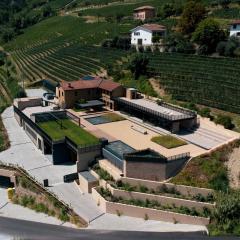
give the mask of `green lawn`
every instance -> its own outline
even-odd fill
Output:
[[[164,147],[169,149],[174,148],[188,144],[185,141],[181,140],[169,135],[163,135],[165,136],[160,136],[154,137],[150,140]]]
[[[80,146],[83,145],[90,145],[99,143],[99,140],[94,136],[75,124],[69,120],[67,119],[63,119],[62,122],[62,129],[60,124],[55,121],[50,121],[39,123],[37,124],[55,141],[63,139],[66,136],[78,145]]]
[[[107,113],[109,114],[102,115],[102,117],[112,122],[120,121],[125,120],[125,118],[115,113]]]

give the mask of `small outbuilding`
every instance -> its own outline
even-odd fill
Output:
[[[140,7],[139,7],[135,9],[134,10],[134,14],[133,16],[135,20],[140,20],[145,21],[143,20],[154,18],[156,15],[156,11],[154,7],[150,6],[142,6]]]

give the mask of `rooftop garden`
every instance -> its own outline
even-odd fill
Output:
[[[79,146],[87,145],[91,145],[99,143],[99,139],[75,124],[68,119],[61,119],[63,120],[53,121],[41,122],[37,124],[53,139],[51,140],[57,141],[62,139],[65,137],[67,137]]]
[[[162,135],[154,137],[151,140],[151,141],[156,143],[168,149],[179,147],[187,144],[186,142],[180,139],[174,137],[170,135]]]

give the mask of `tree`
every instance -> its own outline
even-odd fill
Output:
[[[207,48],[207,53],[211,53],[215,51],[218,43],[225,38],[225,34],[223,30],[220,29],[220,25],[215,20],[211,19],[205,19],[199,24],[195,32],[193,33],[192,40],[197,43],[201,46],[206,46]]]
[[[206,14],[206,10],[204,6],[200,2],[190,1],[188,1],[183,10],[183,12],[179,21],[179,25],[180,31],[184,34],[190,34],[195,31],[196,27],[200,21],[204,19]]]
[[[170,16],[174,15],[176,11],[175,10],[174,5],[170,3],[167,3],[163,5],[161,9],[160,15],[164,18],[170,17]]]
[[[230,3],[231,3],[231,0],[219,0],[219,6],[220,4],[222,8],[227,9],[228,8]]]
[[[129,63],[128,68],[132,73],[133,74],[135,79],[137,79],[141,76],[139,75],[145,75],[147,71],[147,67],[149,62],[149,60],[147,56],[141,53],[137,53],[132,56]]]
[[[193,44],[180,33],[172,33],[168,35],[164,39],[164,44],[167,45],[167,48],[169,52],[174,51],[174,52],[183,53],[194,53],[195,50],[194,49]]]

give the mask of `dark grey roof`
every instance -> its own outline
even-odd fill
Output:
[[[77,103],[75,104],[81,108],[88,108],[95,107],[104,106],[104,103],[102,101],[96,100],[91,100],[85,103]]]
[[[83,171],[85,172],[80,172],[79,175],[80,175],[89,182],[93,182],[98,181],[98,179],[88,171]]]

